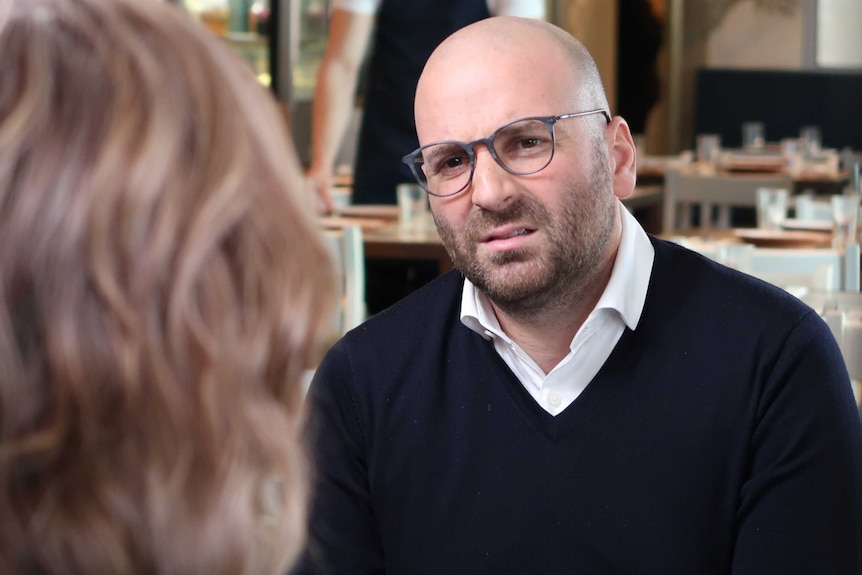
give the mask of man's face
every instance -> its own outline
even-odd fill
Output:
[[[470,202],[470,189],[462,191],[463,198],[433,199],[435,217],[441,237],[456,267],[495,303],[510,308],[544,309],[585,284],[596,275],[601,265],[618,215],[607,160],[602,140],[586,146],[589,152],[580,159],[570,158],[568,154],[556,154],[546,177],[517,182],[510,200],[491,209],[472,207],[465,210],[462,205]],[[582,174],[576,163],[591,167],[586,175]],[[502,176],[521,180],[526,177],[507,174]],[[487,162],[492,161],[486,153],[482,159]],[[603,121],[599,115],[595,120]]]
[[[456,267],[496,304],[516,312],[550,308],[595,279],[609,256],[608,244],[616,228],[617,208],[605,135],[605,118],[600,114],[560,120],[555,126],[556,143],[553,160],[546,168],[532,175],[511,175],[496,163],[484,145],[476,146],[475,168],[471,184],[455,196],[430,198],[440,236]],[[576,99],[577,84],[565,80],[573,67],[559,54],[547,51],[527,63],[509,59],[496,67],[481,64],[481,56],[441,68],[445,73],[436,78],[433,73],[422,81],[417,102],[417,127],[422,144],[446,140],[469,141],[487,136],[503,124],[522,117],[567,114],[591,109]]]

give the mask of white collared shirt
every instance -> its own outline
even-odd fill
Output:
[[[573,338],[568,355],[546,375],[532,358],[503,332],[487,297],[467,279],[462,290],[461,322],[487,339],[493,340],[497,352],[540,406],[553,416],[561,413],[580,395],[608,358],[627,326],[634,330],[642,313],[654,258],[654,249],[642,227],[620,202],[621,220],[621,240],[611,277],[597,304]]]

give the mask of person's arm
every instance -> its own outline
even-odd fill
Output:
[[[324,57],[318,72],[316,88],[313,100],[311,138],[312,146],[311,164],[307,173],[309,184],[321,199],[322,208],[328,213],[334,208],[329,194],[336,155],[339,149],[352,113],[358,76],[374,24],[374,14],[352,12],[337,8],[332,13],[328,42]]]
[[[547,18],[546,13],[546,4],[544,0],[488,0],[488,5],[490,13],[494,16],[514,16],[539,19],[544,20]]]

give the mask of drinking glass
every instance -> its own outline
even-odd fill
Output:
[[[746,122],[742,124],[743,147],[744,149],[755,150],[762,149],[765,144],[765,126],[763,122]]]
[[[860,194],[850,193],[838,194],[831,196],[833,221],[833,246],[837,248],[842,248],[848,244],[854,243],[858,240],[857,235],[860,206]]]
[[[411,230],[417,230],[423,227],[429,211],[429,204],[427,194],[419,184],[413,183],[403,183],[397,185],[397,199],[399,210],[399,224],[402,229]]]
[[[803,148],[803,152],[806,158],[813,158],[819,156],[821,149],[821,134],[819,126],[803,126],[800,130],[800,139],[802,142]]]
[[[786,169],[791,173],[797,173],[801,171],[803,167],[803,159],[800,140],[796,138],[785,138],[780,141],[780,150],[785,163]]]
[[[715,134],[698,134],[696,140],[696,148],[697,150],[696,159],[700,166],[710,169],[715,169],[720,162],[721,150],[721,140],[719,135]]]
[[[768,188],[765,187],[757,189],[757,223],[759,228],[770,230],[777,230],[781,228],[787,215],[788,201],[789,194],[787,189],[781,188]]]

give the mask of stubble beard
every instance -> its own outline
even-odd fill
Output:
[[[604,154],[595,149],[595,160],[588,182],[563,181],[563,197],[561,213],[556,216],[534,198],[525,194],[501,211],[495,212],[479,209],[469,215],[463,230],[459,233],[441,218],[437,220],[438,231],[454,266],[499,308],[510,316],[528,318],[540,312],[545,313],[566,309],[581,296],[600,272],[600,266],[613,230],[617,211],[608,164]],[[527,222],[545,233],[546,244],[544,248],[526,248],[479,256],[478,251],[479,240],[489,229],[515,222]]]

